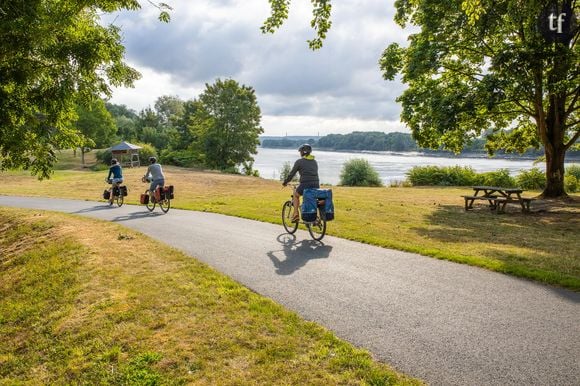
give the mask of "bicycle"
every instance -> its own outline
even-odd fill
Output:
[[[141,203],[144,203],[147,209],[151,212],[155,209],[156,205],[159,205],[160,209],[165,213],[167,213],[171,206],[171,200],[173,197],[173,187],[169,186],[165,188],[162,186],[158,185],[152,193],[148,188],[142,196]],[[150,180],[144,178],[143,182],[150,183]]]
[[[124,198],[127,194],[127,187],[117,182],[113,183],[112,179],[105,179],[105,183],[111,184],[111,187],[105,191],[103,195],[104,199],[108,200],[110,207],[116,202],[119,208],[124,204]]]
[[[298,228],[300,222],[302,222],[307,228],[312,238],[317,241],[321,241],[326,232],[326,216],[324,208],[325,207],[325,203],[324,199],[317,199],[317,203],[316,218],[312,221],[292,221],[292,215],[294,206],[293,201],[294,193],[297,189],[297,185],[292,185],[293,193],[290,200],[286,201],[283,205],[282,210],[282,220],[285,230],[290,234],[294,234]],[[297,213],[300,213],[298,209]]]

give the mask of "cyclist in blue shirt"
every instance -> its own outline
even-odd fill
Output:
[[[111,165],[108,176],[107,175],[106,181],[112,185],[111,190],[109,201],[112,205],[113,199],[113,192],[115,188],[122,184],[123,180],[122,169],[120,165],[114,157],[111,161]]]

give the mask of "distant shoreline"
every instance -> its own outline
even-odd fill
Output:
[[[324,148],[318,148],[314,150],[320,151],[340,153],[354,153],[367,154],[390,155],[435,157],[452,158],[468,158],[491,159],[535,160],[541,156],[529,155],[505,154],[497,154],[491,157],[487,156],[487,153],[471,152],[467,152],[456,155],[452,153],[434,151],[421,152],[423,151],[384,151],[362,150],[355,150],[343,149],[339,150]],[[574,154],[570,156],[567,156],[565,162],[580,162],[580,154],[576,155]],[[268,147],[260,146],[258,148],[270,149],[293,150],[295,149],[292,147]]]

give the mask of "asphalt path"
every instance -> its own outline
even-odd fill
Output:
[[[376,359],[390,364],[398,370],[434,385],[580,385],[580,294],[468,266],[326,236],[321,244],[312,240],[307,232],[299,230],[295,236],[287,235],[281,226],[216,214],[172,209],[165,215],[157,208],[151,213],[143,206],[112,207],[98,202],[0,196],[0,206],[53,210],[116,222],[177,248],[224,273],[247,287],[332,330],[340,337],[373,353]]]

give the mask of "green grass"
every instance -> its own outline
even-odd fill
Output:
[[[333,187],[336,213],[335,220],[328,225],[328,234],[380,246],[402,250],[480,267],[580,291],[580,205],[578,196],[569,204],[558,202],[534,202],[531,207],[542,205],[546,211],[525,214],[512,207],[508,214],[498,215],[480,206],[474,211],[464,212],[462,195],[470,192],[467,187],[381,188]],[[171,206],[184,209],[214,212],[279,224],[282,203],[289,198],[290,189],[283,189],[278,182],[251,177],[229,175],[168,167],[166,171],[169,183],[175,185],[175,199]],[[73,171],[55,171],[54,179],[40,182],[23,172],[0,173],[3,194],[44,196],[94,200],[99,200],[106,185],[102,182],[107,172]],[[145,168],[125,169],[126,184],[129,189],[128,203],[138,204],[139,194],[147,187],[139,181]],[[526,192],[524,196],[534,196],[540,192]]]
[[[379,385],[420,383],[395,372],[386,365],[375,362],[368,353],[340,340],[327,330],[292,313],[268,299],[254,293],[192,258],[116,224],[56,213],[0,208],[0,312],[0,384],[237,384],[366,384]]]

